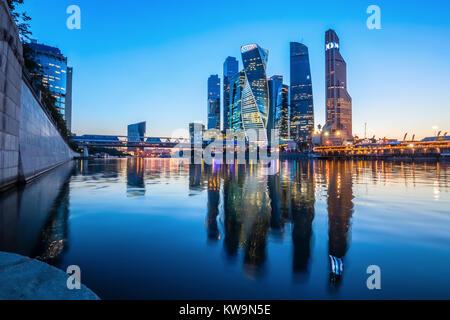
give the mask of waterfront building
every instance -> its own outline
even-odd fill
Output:
[[[137,123],[128,125],[128,132],[127,134],[129,143],[130,142],[139,142],[144,141],[144,139],[146,132],[146,122],[141,122]]]
[[[283,82],[283,76],[279,75],[274,75],[268,79],[269,103],[268,119],[267,126],[267,130],[269,141],[271,137],[271,131],[274,129],[279,129],[278,122],[279,118],[276,116],[279,116],[279,112],[277,111],[278,103],[280,99],[279,98],[282,92]]]
[[[71,133],[72,111],[72,80],[73,68],[67,67],[67,57],[64,56],[58,48],[53,47],[38,43],[37,40],[32,40],[28,45],[33,50],[42,72],[40,76],[43,85],[48,88],[51,93],[56,100],[55,104],[58,111],[62,116],[66,123],[67,128]]]
[[[327,140],[332,141],[334,145],[338,140],[342,142],[346,140],[352,140],[352,100],[347,90],[347,84],[346,63],[340,53],[340,41],[334,30],[327,30],[325,36],[326,77],[326,123],[322,131],[327,135]]]
[[[276,113],[276,128],[279,132],[280,139],[285,140],[290,140],[289,133],[289,86],[283,84],[278,95]]]
[[[128,142],[144,142],[145,138],[144,139],[146,132],[146,122],[141,122],[137,123],[128,125],[127,135],[128,137]],[[141,149],[133,147],[128,147],[128,151],[137,152]]]
[[[229,123],[228,128],[234,132],[243,131],[242,117],[241,115],[242,95],[245,83],[245,71],[241,71],[232,77],[231,77],[229,81],[230,82],[229,105]]]
[[[268,80],[269,96],[269,118],[267,127],[268,137],[270,141],[271,135],[271,130],[275,129],[279,131],[279,135],[280,139],[285,140],[289,140],[289,86],[283,84],[283,76],[273,76]]]
[[[208,129],[215,129],[220,130],[220,79],[218,75],[211,75],[208,80],[208,106],[207,110],[208,116]]]
[[[266,72],[266,68],[268,57],[268,51],[255,44],[249,44],[241,47],[241,51],[245,75],[245,82],[242,97],[241,111],[243,128],[246,136],[248,138],[248,130],[259,130],[261,134],[258,138],[258,141],[267,142],[267,129],[269,96]]]
[[[238,73],[239,68],[239,64],[238,60],[234,57],[226,57],[223,67],[223,124],[223,131],[229,129],[230,121],[229,119],[230,115],[230,81],[233,76]]]
[[[295,42],[291,42],[290,45],[290,101],[290,138],[299,143],[310,143],[314,129],[314,113],[312,85],[308,47],[301,43]]]

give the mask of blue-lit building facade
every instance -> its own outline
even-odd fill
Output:
[[[220,122],[220,95],[221,87],[220,79],[218,75],[211,75],[208,80],[208,100],[207,110],[208,122],[207,129],[215,129],[220,130],[221,125]]]
[[[268,51],[260,47],[256,44],[249,44],[241,47],[241,52],[245,75],[245,82],[242,96],[241,113],[244,132],[248,139],[248,130],[258,130],[260,134],[257,141],[267,142],[267,127],[269,103],[269,93],[267,80],[266,69],[268,58]]]
[[[323,129],[328,135],[328,139],[334,144],[341,144],[343,140],[353,140],[352,129],[352,100],[347,90],[347,84],[346,63],[340,52],[340,42],[339,38],[334,30],[327,30],[325,36],[326,79],[326,123]]]
[[[285,141],[290,140],[289,129],[289,86],[283,84],[278,93],[277,100],[275,123],[275,129],[279,130],[279,138]]]
[[[131,142],[143,142],[146,132],[146,122],[141,122],[137,123],[128,125],[127,131],[128,141]]]
[[[279,75],[274,75],[268,79],[269,101],[269,108],[267,126],[268,137],[270,141],[271,135],[271,129],[279,129],[280,111],[277,109],[279,100],[279,96],[281,95],[283,84],[283,76]]]
[[[143,142],[145,141],[146,129],[146,122],[141,122],[137,123],[128,125],[127,131],[128,141],[129,142]],[[129,152],[134,152],[137,154],[143,149],[133,147],[129,147],[127,148]]]
[[[37,43],[37,40],[32,40],[29,44],[30,48],[34,51],[37,60],[41,68],[42,72],[41,76],[43,85],[49,89],[56,101],[56,108],[62,116],[70,133],[72,127],[72,79],[73,69],[67,66],[67,59],[58,48],[53,47]]]
[[[311,74],[308,47],[301,43],[291,41],[290,46],[290,108],[290,139],[291,139],[298,143],[310,143],[314,130],[314,113],[313,98]]]
[[[230,118],[230,81],[232,77],[238,73],[239,68],[239,64],[238,60],[234,57],[228,56],[223,65],[223,130],[226,130],[230,128],[229,125],[230,121],[229,116]]]
[[[241,109],[242,100],[242,96],[245,83],[245,71],[241,71],[230,78],[229,107],[229,121],[228,128],[234,132],[238,132],[243,130]]]

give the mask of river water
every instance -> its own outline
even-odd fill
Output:
[[[450,299],[450,210],[449,165],[444,163],[423,163],[340,161],[288,161],[274,163],[272,172],[258,165],[191,165],[182,159],[129,159],[81,160],[63,165],[23,188],[0,195],[0,250],[18,253],[42,260],[64,270],[71,264],[81,267],[81,281],[104,299],[415,299]],[[379,266],[380,290],[369,290],[367,284],[369,266]]]

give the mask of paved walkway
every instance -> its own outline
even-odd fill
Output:
[[[83,284],[79,290],[69,290],[66,283],[69,275],[58,269],[42,262],[15,254],[0,252],[0,299],[15,300],[96,300],[100,298]]]

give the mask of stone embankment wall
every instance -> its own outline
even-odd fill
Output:
[[[35,93],[23,78],[23,66],[22,45],[20,41],[18,31],[5,0],[0,0],[0,190],[12,185],[20,181],[27,181],[46,171],[72,159],[76,154],[68,146],[53,123],[48,116]]]

